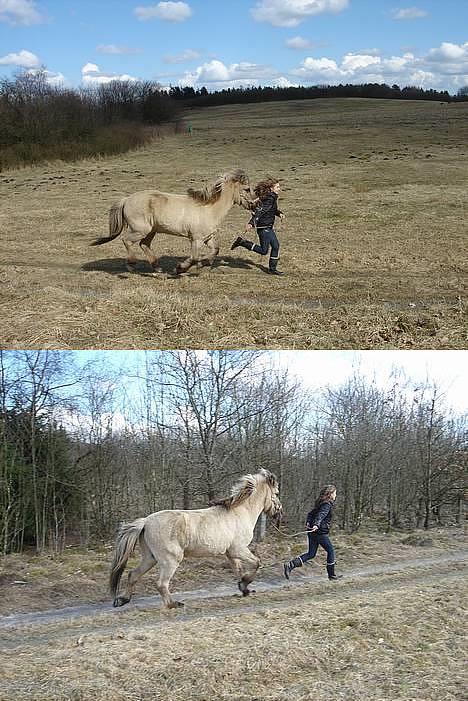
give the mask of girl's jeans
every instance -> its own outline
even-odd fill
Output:
[[[257,231],[261,245],[255,244],[251,250],[265,256],[271,246],[269,268],[275,270],[279,256],[279,242],[273,228],[258,228]]]
[[[319,544],[327,553],[327,565],[332,565],[336,563],[334,548],[327,534],[308,533],[309,548],[308,552],[300,555],[301,560],[305,562],[315,557]]]

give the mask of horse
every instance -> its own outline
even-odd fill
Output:
[[[91,243],[92,246],[102,245],[115,239],[124,231],[122,238],[127,251],[127,268],[133,272],[137,257],[131,247],[138,242],[153,270],[153,275],[162,272],[158,259],[150,248],[155,234],[162,233],[188,238],[191,243],[191,255],[176,267],[174,273],[179,274],[185,272],[195,263],[200,267],[203,261],[212,264],[219,251],[219,245],[214,232],[235,203],[250,210],[255,198],[246,173],[239,168],[225,173],[209,186],[199,190],[189,188],[186,194],[175,194],[152,190],[141,191],[123,198],[111,206],[109,214],[109,236],[99,238]]]
[[[248,546],[252,540],[255,525],[260,514],[264,512],[278,518],[282,515],[282,507],[279,497],[279,487],[277,477],[268,470],[262,469],[257,473],[245,475],[233,487],[229,497],[213,502],[207,508],[182,510],[163,510],[121,525],[118,532],[109,581],[114,607],[122,606],[130,602],[136,582],[158,562],[159,572],[157,587],[166,608],[184,606],[181,602],[173,600],[169,592],[169,584],[184,557],[201,557],[224,553],[238,579],[238,586],[244,597],[252,593],[248,586],[253,580],[259,566],[259,559],[251,551]],[[118,596],[119,583],[127,562],[138,542],[140,547],[141,559],[137,567],[129,572],[126,589],[122,595]]]

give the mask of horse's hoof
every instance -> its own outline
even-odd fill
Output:
[[[248,596],[250,593],[250,591],[245,584],[241,581],[238,582],[238,587],[241,592],[243,597]]]
[[[113,604],[114,607],[120,607],[128,603],[129,603],[130,599],[129,598],[120,596],[114,599]]]
[[[169,604],[168,603],[168,608],[172,609],[173,608],[180,608],[184,607],[184,603],[178,601],[174,601]]]

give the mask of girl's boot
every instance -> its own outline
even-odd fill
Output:
[[[269,268],[268,272],[273,275],[283,275],[285,274],[281,271],[277,271],[277,266],[279,258],[270,257],[269,262]]]
[[[301,567],[303,565],[303,561],[299,555],[288,562],[284,564],[284,574],[285,578],[289,580],[289,577],[292,570],[297,567]]]
[[[328,579],[331,580],[336,580],[342,576],[340,575],[336,575],[335,570],[335,563],[331,565],[327,564],[326,569],[327,567]]]
[[[233,250],[238,247],[240,246],[245,248],[249,250],[252,250],[255,245],[254,243],[239,236],[238,236],[232,244],[231,246],[231,250]]]

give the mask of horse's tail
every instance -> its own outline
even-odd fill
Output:
[[[117,202],[111,206],[109,213],[109,236],[105,237],[101,237],[91,243],[90,246],[95,246],[110,242],[116,238],[123,230],[125,223],[123,210],[126,197]]]
[[[115,597],[117,593],[120,580],[127,563],[135,548],[139,538],[145,526],[146,518],[139,518],[132,522],[128,523],[122,523],[117,534],[116,545],[111,570],[109,582],[111,594]]]

